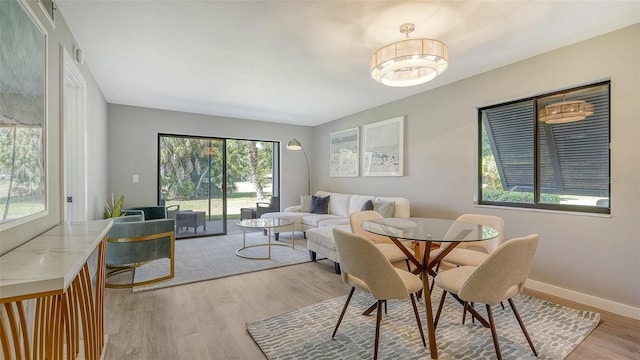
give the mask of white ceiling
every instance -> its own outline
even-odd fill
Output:
[[[85,56],[86,61],[107,101],[111,103],[301,125],[314,126],[474,75],[636,23],[640,22],[640,1],[356,1],[352,0],[282,1],[216,1],[86,0],[82,1],[58,0],[57,5]],[[405,22],[415,22],[416,30],[410,37],[431,37],[446,42],[449,48],[450,66],[444,74],[429,83],[409,88],[388,88],[372,80],[368,70],[371,53],[389,43],[403,38],[398,29]]]

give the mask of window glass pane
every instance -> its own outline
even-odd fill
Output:
[[[0,127],[0,224],[40,212],[45,211],[46,207],[44,164],[44,153],[43,128],[38,126],[14,126],[10,127]]]
[[[479,109],[480,154],[479,165],[479,203],[572,211],[610,213],[610,149],[610,82],[596,84]]]
[[[480,110],[482,143],[481,148],[481,162],[482,176],[481,201],[492,202],[533,203],[534,199],[533,189],[534,185],[534,106],[532,100],[528,100]]]
[[[540,148],[539,146],[540,203],[547,204],[578,205],[608,207],[609,197],[609,85],[605,84],[540,98],[538,102]]]

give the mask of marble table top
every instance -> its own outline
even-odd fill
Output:
[[[74,223],[66,223],[57,226],[0,257],[0,299],[28,296],[27,295],[48,292],[57,292],[62,293],[70,284],[73,279],[90,257],[101,241],[106,235],[112,224],[111,219]]]

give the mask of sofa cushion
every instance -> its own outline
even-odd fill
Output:
[[[410,203],[408,199],[400,197],[376,197],[376,200],[381,200],[394,202],[395,206],[393,217],[398,218],[410,218]]]
[[[309,212],[316,214],[328,214],[328,210],[329,206],[330,196],[320,197],[316,196],[312,196],[311,203],[311,211]]]
[[[329,227],[343,225],[349,225],[350,227],[350,220],[347,218],[338,217],[340,218],[323,219],[317,222],[318,223],[318,227]]]
[[[307,230],[306,234],[308,242],[312,242],[317,244],[325,248],[332,250],[336,250],[335,242],[333,238],[333,227],[320,227],[322,228],[311,229]],[[346,231],[350,231],[348,225],[346,226],[341,226],[337,227]]]
[[[301,195],[300,198],[301,205],[300,206],[300,211],[308,213],[311,212],[312,195]]]
[[[374,196],[362,195],[352,195],[350,200],[349,209],[349,214],[348,213],[346,217],[348,217],[351,213],[361,211],[363,206],[367,201],[371,200],[373,205],[373,201],[376,199]]]
[[[270,213],[266,213],[261,215],[261,218],[278,218],[291,220],[294,224],[301,224],[304,217],[310,215],[310,213],[296,212],[274,212]]]
[[[342,219],[342,217],[336,215],[330,214],[305,214],[307,215],[302,218],[302,223],[309,226],[314,227],[319,227],[320,223],[327,220]]]
[[[370,211],[374,209],[374,204],[372,200],[368,200],[362,205],[361,210],[362,211]]]
[[[348,217],[349,215],[351,194],[331,193],[331,199],[329,205],[329,214],[337,215],[343,217]]]
[[[388,201],[380,199],[376,199],[374,203],[374,207],[373,210],[379,213],[384,217],[386,218],[390,218],[394,216],[395,208],[395,203],[391,201]]]

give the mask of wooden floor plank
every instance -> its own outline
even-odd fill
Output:
[[[333,270],[333,263],[326,260],[316,262],[290,266],[158,290],[134,293],[130,290],[107,289],[105,297],[105,330],[109,336],[105,359],[264,359],[263,355],[246,330],[245,323],[262,319],[284,312],[347,294],[349,288]],[[608,360],[640,359],[640,321],[600,311],[601,323],[570,355],[567,360],[596,359]],[[589,310],[598,310],[538,293],[526,292],[530,295],[536,296],[568,306]]]

